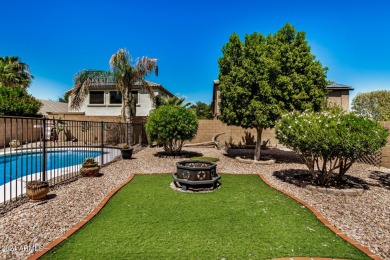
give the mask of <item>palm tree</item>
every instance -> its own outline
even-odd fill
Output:
[[[0,86],[20,86],[26,89],[29,85],[34,77],[30,74],[28,64],[21,62],[20,58],[15,56],[9,56],[1,57],[0,55]]]
[[[154,88],[145,82],[144,78],[154,71],[157,76],[158,73],[157,60],[146,57],[138,58],[133,66],[131,63],[131,58],[129,52],[125,49],[119,49],[117,53],[113,54],[110,59],[111,71],[97,70],[84,70],[76,74],[74,81],[75,85],[71,93],[71,102],[70,107],[73,109],[79,109],[88,94],[88,90],[91,85],[111,82],[115,81],[116,86],[116,90],[122,94],[121,118],[123,122],[130,122],[131,118],[131,106],[132,98],[131,91],[137,83],[143,88],[143,90],[147,91],[154,101]]]
[[[185,97],[178,98],[177,96],[172,96],[174,97],[161,98],[161,100],[159,100],[159,106],[167,106],[182,107],[189,108],[192,104],[193,103],[189,102],[184,103],[185,99]]]

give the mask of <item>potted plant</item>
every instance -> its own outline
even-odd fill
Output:
[[[46,197],[48,192],[49,192],[49,186],[48,182],[44,181],[39,181],[35,180],[37,181],[28,181],[26,184],[26,193],[30,200],[30,201],[34,202],[38,202],[44,200],[45,200]]]
[[[128,144],[124,144],[121,149],[122,160],[123,159],[131,159],[133,151],[133,150],[132,146],[131,149]]]
[[[98,162],[96,162],[94,158],[90,157],[85,159],[80,170],[81,175],[85,177],[97,176],[98,175],[100,170],[100,165],[99,167]]]
[[[19,146],[20,146],[20,144],[19,140],[15,139],[13,139],[9,142],[9,146],[13,148],[15,148]]]

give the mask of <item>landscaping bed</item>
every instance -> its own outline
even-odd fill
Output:
[[[390,170],[382,167],[375,167],[360,163],[356,163],[347,173],[368,183],[368,189],[360,196],[338,196],[314,192],[310,190],[282,180],[273,174],[278,171],[289,170],[306,170],[306,166],[302,164],[296,156],[290,152],[271,149],[267,150],[267,156],[276,156],[277,162],[273,165],[256,165],[240,163],[227,155],[224,151],[211,148],[189,148],[184,149],[202,154],[202,156],[219,158],[217,169],[218,173],[251,174],[261,174],[270,182],[304,200],[317,209],[334,225],[346,234],[386,259],[390,258],[390,195],[389,180]],[[0,237],[0,247],[37,244],[42,247],[60,236],[77,223],[86,217],[112,189],[128,178],[131,173],[137,173],[152,174],[157,172],[164,173],[173,173],[176,169],[175,163],[184,159],[176,158],[159,158],[156,154],[162,148],[147,148],[135,154],[132,161],[121,160],[102,168],[102,176],[97,178],[81,179],[58,188],[48,194],[56,194],[53,198],[43,203],[26,203],[0,217],[0,230],[6,235]],[[31,255],[34,251],[16,251],[0,252],[0,258],[24,258]],[[166,188],[171,190],[168,183]]]

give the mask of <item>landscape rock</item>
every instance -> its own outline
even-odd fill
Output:
[[[349,236],[385,259],[390,259],[390,188],[385,176],[390,176],[390,169],[372,166],[361,163],[355,163],[347,173],[363,181],[368,188],[363,193],[362,189],[352,190],[357,196],[336,195],[331,192],[316,192],[317,187],[309,185],[302,187],[276,177],[275,173],[287,170],[301,172],[308,169],[293,152],[274,149],[269,149],[265,152],[268,157],[276,159],[277,163],[266,165],[240,163],[224,151],[211,148],[186,148],[184,150],[200,153],[204,156],[218,158],[217,173],[248,174],[262,174],[269,182],[303,200],[316,209],[333,225]],[[0,259],[19,259],[28,257],[41,248],[59,237],[89,214],[107,194],[124,181],[133,173],[142,174],[173,173],[176,169],[175,163],[184,159],[176,158],[161,158],[156,155],[162,148],[147,148],[133,154],[133,160],[119,160],[101,169],[102,176],[91,178],[82,178],[64,185],[59,186],[48,193],[57,195],[42,203],[25,203],[0,216],[0,228],[2,235],[0,239]],[[24,250],[23,246],[34,245],[35,250]]]

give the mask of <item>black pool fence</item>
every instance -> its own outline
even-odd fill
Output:
[[[102,166],[120,155],[120,144],[130,143],[134,145],[147,143],[144,123],[133,124],[116,122],[107,122],[83,121],[56,119],[0,116],[0,207],[24,197],[26,182],[34,180],[48,181],[51,186],[77,178],[79,174],[80,165],[85,158],[94,157]]]

